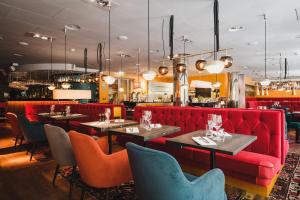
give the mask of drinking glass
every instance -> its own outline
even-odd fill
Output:
[[[54,114],[55,106],[56,105],[51,105],[50,108],[50,115]]]
[[[110,123],[110,120],[111,112],[110,108],[106,108],[105,111],[105,117],[106,117],[105,121],[106,123]]]

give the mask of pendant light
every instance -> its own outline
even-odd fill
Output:
[[[207,61],[203,59],[200,59],[196,61],[195,66],[198,71],[204,71],[206,67]]]
[[[265,31],[264,35],[265,39],[264,37],[265,41],[264,54],[264,59],[265,75],[265,79],[261,81],[260,82],[261,85],[266,87],[270,85],[269,84],[272,82],[268,79],[267,78],[267,40],[266,42],[267,36],[267,30],[266,32],[267,26],[267,21],[266,14],[263,14],[264,21],[265,25]]]
[[[65,66],[65,78],[67,78],[67,70],[66,61],[67,63],[66,58],[67,60],[66,55],[67,51],[66,49],[67,43],[66,45],[67,37],[67,27],[66,25],[64,29],[65,37],[65,44],[64,42],[65,50],[64,48],[65,52],[65,62],[64,60],[65,64],[64,62]],[[69,89],[71,87],[70,83],[66,82],[68,81],[66,79],[61,85],[62,88],[65,89]]]
[[[109,1],[108,9],[109,17],[109,29],[108,27],[109,33],[109,53],[108,64],[109,69],[108,69],[109,71],[108,76],[103,77],[104,81],[109,85],[112,85],[115,81],[116,79],[112,76],[110,75],[111,65],[111,7],[110,3],[112,2]]]
[[[214,60],[207,63],[206,68],[206,70],[210,73],[215,73],[217,74],[222,72],[224,68],[224,62],[219,60],[217,60],[217,53],[219,50],[219,18],[218,14],[219,6],[218,0],[214,0],[214,53],[213,51],[214,56]]]
[[[167,74],[169,70],[168,69],[168,68],[165,64],[163,60],[162,63],[158,69],[159,74],[163,76]],[[164,37],[164,20],[163,18],[162,25],[162,36],[163,52],[163,59],[165,59],[165,52]]]
[[[51,50],[51,54],[50,58],[51,56],[50,61],[50,73],[52,78],[53,72],[53,39],[54,38],[50,37],[50,44]],[[48,87],[48,89],[52,91],[53,90],[56,88],[54,84],[55,83],[51,83]]]
[[[183,60],[182,60],[177,64],[175,69],[177,73],[185,73],[186,71],[187,66],[186,65],[186,42],[189,41],[189,42],[191,41],[184,37],[183,35],[182,39],[184,48],[183,58],[184,56]]]
[[[124,92],[124,88],[122,87],[123,77],[123,73],[124,75],[123,70],[123,58],[126,56],[123,54],[120,55],[121,59],[120,72],[121,81],[120,79],[120,83],[121,82],[119,89],[119,92],[122,92],[120,93]]]
[[[138,61],[136,65],[137,65],[137,82],[134,83],[134,89],[138,91],[139,90],[141,90],[140,75],[140,48],[138,48],[138,57],[137,55],[138,60],[136,61]]]
[[[150,69],[150,0],[147,0],[147,10],[148,28],[147,32],[148,40],[148,57],[147,61],[148,67],[148,71],[144,72],[143,74],[143,78],[148,81],[150,81],[154,79],[156,75],[156,72],[155,72],[151,70]]]

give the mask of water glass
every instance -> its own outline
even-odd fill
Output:
[[[106,108],[105,111],[105,119],[106,117],[105,121],[106,123],[110,123],[111,109],[110,108]]]

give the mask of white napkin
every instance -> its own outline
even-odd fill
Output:
[[[83,114],[77,113],[73,113],[75,114],[71,114],[68,116],[81,116]]]
[[[49,115],[49,113],[39,113],[38,115],[42,116]]]
[[[56,118],[65,117],[62,115],[53,115],[55,116],[51,116],[51,118]]]
[[[216,143],[212,140],[207,137],[202,137],[198,136],[200,137],[192,137],[193,140],[197,143],[204,146],[207,145],[216,145]]]
[[[226,132],[224,132],[224,136],[227,137],[232,137],[232,135]]]
[[[161,128],[163,126],[160,124],[151,124],[150,127],[153,128]]]
[[[139,129],[136,127],[130,127],[128,128],[127,126],[126,131],[126,133],[139,133]]]
[[[115,119],[114,122],[117,123],[124,123],[126,121],[123,119]]]

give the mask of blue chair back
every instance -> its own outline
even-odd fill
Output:
[[[201,179],[203,177],[186,176],[182,171],[177,161],[170,155],[164,152],[142,147],[132,143],[126,143],[129,159],[135,183],[136,191],[139,199],[148,200],[182,200],[186,199],[191,200],[222,200],[227,199],[224,190],[224,174],[217,168],[216,174],[204,180],[199,181],[201,185],[197,184],[197,179]],[[209,181],[216,186],[213,190],[215,191],[215,194],[211,192],[210,184],[205,184]],[[195,179],[195,183],[191,182],[191,179]]]
[[[24,137],[28,142],[38,142],[47,141],[44,129],[43,124],[38,122],[36,123],[31,123],[25,116],[21,115],[19,117],[20,124],[23,131]]]

